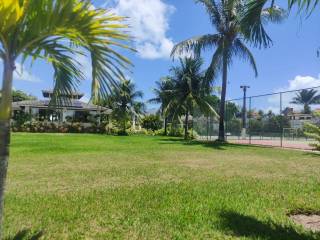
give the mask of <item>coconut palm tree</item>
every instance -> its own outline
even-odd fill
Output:
[[[210,17],[211,23],[218,33],[208,34],[186,40],[176,45],[172,51],[172,55],[180,55],[186,52],[192,52],[197,56],[201,55],[201,51],[214,48],[216,49],[213,54],[211,63],[207,71],[206,76],[207,80],[211,81],[216,77],[218,73],[222,72],[222,79],[221,100],[219,113],[220,117],[219,126],[219,140],[225,141],[225,130],[224,121],[226,96],[227,90],[228,70],[234,57],[239,57],[249,62],[254,71],[254,72],[257,77],[257,68],[254,58],[252,54],[245,44],[248,39],[247,35],[242,31],[242,27],[240,21],[243,14],[244,5],[244,1],[238,0],[222,0],[218,1],[212,0],[198,0],[205,8]]]
[[[311,105],[316,104],[320,104],[320,94],[314,89],[306,89],[299,91],[293,99],[294,100],[290,102],[294,104],[299,104],[304,106],[304,113],[306,114],[310,114],[311,112],[310,104]]]
[[[63,97],[73,92],[84,77],[79,63],[76,59],[80,56],[90,56],[92,65],[92,100],[96,102],[107,94],[111,86],[116,84],[118,78],[123,77],[123,72],[130,64],[129,60],[118,53],[113,47],[130,48],[125,44],[129,38],[123,31],[127,26],[121,23],[124,19],[105,10],[94,8],[90,1],[74,0],[6,0],[0,2],[0,55],[3,65],[2,96],[0,106],[0,220],[3,215],[3,196],[9,156],[10,130],[10,123],[12,99],[12,82],[17,60],[23,62],[30,57],[34,60],[40,59],[45,60],[52,65],[54,72],[54,92],[53,103],[60,104],[64,101]],[[0,227],[4,225],[0,222]]]
[[[153,89],[153,90],[155,97],[153,98],[148,101],[150,103],[157,104],[161,104],[160,108],[160,112],[163,118],[164,122],[164,134],[167,135],[168,114],[166,114],[165,110],[168,105],[170,101],[173,88],[173,81],[169,78],[171,77],[165,77],[160,79],[160,80],[156,82],[157,87]]]
[[[186,140],[188,137],[188,129],[189,117],[194,107],[197,106],[201,111],[206,113],[210,112],[217,115],[210,101],[210,89],[206,83],[204,74],[201,68],[203,63],[203,61],[199,58],[185,58],[180,60],[180,66],[173,67],[171,70],[172,75],[171,78],[174,84],[171,96],[171,100],[169,101],[165,111],[173,111],[173,118],[182,114],[185,116],[185,131],[184,136]]]
[[[143,104],[141,104],[136,100],[143,97],[143,93],[141,91],[137,91],[134,83],[133,83],[129,80],[122,80],[119,85],[118,88],[114,89],[114,92],[111,97],[112,99],[112,105],[111,107],[114,112],[114,114],[118,120],[122,122],[122,134],[127,134],[126,130],[127,128],[127,120],[128,122],[130,116],[134,116],[132,115],[138,116],[139,113],[136,112],[136,110],[141,112],[143,107]]]

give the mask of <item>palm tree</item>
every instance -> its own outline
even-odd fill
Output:
[[[237,56],[249,62],[257,77],[257,67],[253,56],[249,49],[246,47],[245,42],[249,40],[247,36],[242,30],[241,22],[240,21],[243,14],[244,5],[244,1],[238,0],[222,0],[218,1],[212,0],[197,0],[204,5],[210,18],[211,22],[217,33],[204,35],[199,37],[194,37],[178,44],[174,48],[172,52],[172,56],[182,54],[185,52],[193,52],[196,56],[200,55],[202,50],[217,48],[213,54],[211,63],[206,74],[206,80],[211,81],[216,77],[219,72],[222,72],[222,79],[221,100],[219,110],[220,119],[219,124],[219,141],[225,141],[225,128],[224,124],[226,95],[227,89],[228,69],[232,62],[233,57]]]
[[[310,105],[315,104],[320,104],[320,94],[314,89],[306,89],[299,91],[293,99],[294,100],[290,103],[297,104],[299,104],[304,106],[304,113],[306,114],[310,114],[311,112],[311,110]]]
[[[160,79],[160,80],[156,82],[157,87],[153,90],[155,97],[149,100],[148,102],[150,103],[157,104],[161,104],[160,108],[160,112],[164,120],[164,134],[167,135],[168,114],[166,114],[165,110],[169,103],[171,98],[171,94],[173,89],[173,81],[169,78],[171,77],[165,77]]]
[[[201,69],[203,62],[200,58],[185,58],[180,60],[180,66],[174,67],[171,70],[172,74],[171,78],[174,85],[171,96],[172,96],[166,108],[166,111],[170,110],[173,111],[173,117],[180,116],[178,115],[184,114],[185,118],[185,131],[184,136],[186,140],[188,137],[188,130],[189,116],[195,106],[199,107],[202,112],[210,112],[217,115],[215,111],[210,102],[210,89],[207,85],[204,76],[204,74]]]
[[[0,226],[2,226],[4,188],[9,156],[10,132],[10,123],[12,99],[12,85],[13,73],[16,67],[15,63],[18,59],[24,62],[29,56],[34,60],[41,59],[45,60],[52,65],[54,72],[54,92],[53,103],[60,104],[66,100],[61,96],[66,96],[75,90],[80,82],[84,78],[80,65],[75,58],[80,55],[90,55],[92,66],[92,100],[95,102],[107,95],[111,85],[115,85],[118,78],[123,77],[123,72],[130,64],[129,60],[114,50],[113,46],[129,49],[126,43],[129,39],[128,35],[121,30],[128,27],[120,22],[125,19],[102,9],[95,9],[89,1],[75,0],[6,0],[0,2],[0,55],[3,65],[2,97],[0,105]]]
[[[134,102],[132,109],[133,109],[132,114],[132,129],[135,130],[136,128],[136,122],[138,119],[141,123],[141,120],[144,116],[146,114],[147,110],[146,104],[143,102]]]
[[[143,97],[143,93],[140,91],[136,91],[136,88],[134,83],[133,83],[129,80],[122,80],[119,85],[118,88],[114,89],[114,93],[111,97],[112,101],[112,107],[111,107],[117,119],[122,122],[122,133],[126,135],[127,123],[128,119],[129,121],[129,116],[137,116],[138,114],[135,110],[143,111],[143,104],[141,104],[136,100]]]

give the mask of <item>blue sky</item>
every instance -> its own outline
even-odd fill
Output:
[[[209,25],[209,20],[202,6],[194,3],[194,0],[115,0],[111,1],[101,0],[94,0],[95,7],[104,6],[113,6],[115,12],[131,17],[130,23],[132,34],[135,38],[135,46],[139,50],[139,54],[128,54],[135,66],[131,77],[137,85],[137,88],[143,90],[146,100],[152,97],[152,89],[156,80],[168,74],[168,70],[174,63],[168,56],[173,44],[190,37],[216,31]],[[255,79],[253,72],[247,63],[235,60],[229,72],[228,98],[236,98],[241,96],[240,85],[245,84],[250,85],[249,95],[253,95],[282,90],[287,90],[320,85],[320,59],[316,55],[316,51],[320,44],[320,14],[314,14],[306,20],[292,14],[288,20],[279,25],[268,25],[267,29],[274,43],[270,49],[255,49],[250,47],[255,57],[260,75]],[[26,64],[21,74],[15,74],[14,87],[40,97],[42,89],[51,89],[53,83],[52,78],[53,74],[50,65],[43,62],[37,62],[30,69],[30,64]],[[90,70],[88,61],[81,59],[85,73],[88,74],[88,80],[81,84],[80,89],[88,99],[90,91]],[[207,60],[212,52],[206,52],[203,57]],[[215,84],[220,85],[219,78]]]

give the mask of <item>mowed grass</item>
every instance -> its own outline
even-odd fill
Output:
[[[232,145],[223,146],[184,141],[174,138],[137,136],[131,137],[116,137],[97,135],[39,134],[13,134],[5,203],[5,219],[4,230],[6,239],[176,239],[283,239],[298,240],[320,239],[320,235],[306,231],[301,227],[293,224],[286,214],[297,209],[320,210],[320,155],[296,151]]]

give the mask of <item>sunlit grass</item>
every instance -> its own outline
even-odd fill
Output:
[[[21,239],[29,239],[39,233],[40,239],[291,239],[319,239],[320,236],[304,230],[290,221],[286,214],[297,208],[320,210],[320,155],[303,152],[232,145],[220,145],[189,143],[173,138],[151,137],[138,136],[134,137],[117,137],[92,135],[14,134],[13,139],[5,205],[5,235],[10,239],[23,230],[28,230]]]

